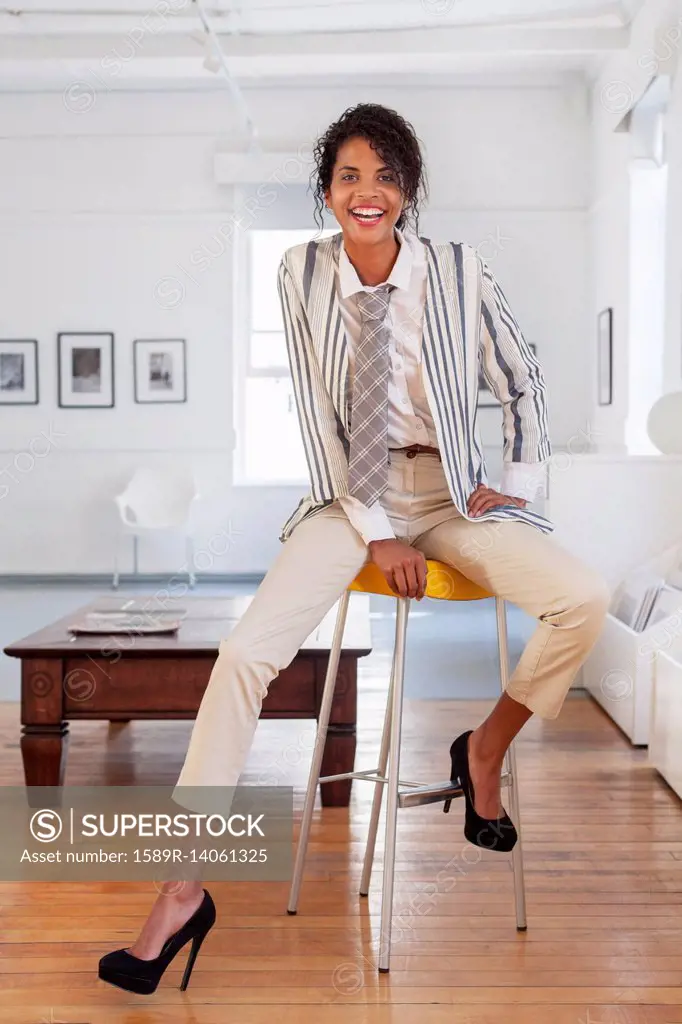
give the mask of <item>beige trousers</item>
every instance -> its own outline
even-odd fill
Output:
[[[422,454],[410,459],[405,452],[391,452],[388,489],[381,498],[396,534],[417,548],[427,557],[449,563],[491,592],[511,601],[539,621],[510,679],[507,694],[543,718],[557,717],[573,678],[599,635],[610,596],[605,581],[546,534],[523,522],[468,522],[453,505],[438,455]],[[300,647],[366,563],[368,549],[337,501],[302,521],[283,545],[236,628],[222,643],[198,712],[178,786],[236,785],[249,752],[264,698],[271,680],[293,660]]]

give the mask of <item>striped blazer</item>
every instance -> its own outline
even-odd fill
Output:
[[[504,295],[488,267],[472,246],[460,243],[437,244],[423,237],[427,260],[427,279],[420,370],[439,441],[443,466],[454,505],[464,517],[478,523],[513,520],[528,523],[547,533],[554,529],[549,520],[534,511],[509,504],[496,507],[475,518],[468,515],[467,500],[479,483],[487,484],[487,473],[476,421],[479,368],[503,406],[503,458],[508,462],[542,463],[552,454],[547,425],[546,388],[539,365],[522,334]],[[278,287],[296,403],[310,479],[311,488],[284,524],[279,538],[283,543],[302,520],[348,493],[348,465],[351,403],[346,330],[340,312],[335,281],[342,238],[342,232],[286,249],[278,269]]]

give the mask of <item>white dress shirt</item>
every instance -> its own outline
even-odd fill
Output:
[[[388,387],[388,448],[398,448],[417,443],[438,448],[439,443],[421,377],[421,344],[426,295],[427,264],[424,244],[413,231],[407,230],[403,232],[396,228],[395,233],[401,247],[386,283],[394,286],[389,296],[389,306],[386,323],[390,330],[389,354],[390,368]],[[372,292],[382,285],[370,286],[362,284],[342,242],[340,249],[336,284],[341,314],[348,338],[348,357],[351,382],[353,378],[355,353],[361,337],[361,320],[355,296],[360,291]],[[351,523],[365,541],[393,538],[395,534],[380,499],[369,507],[353,496],[344,496],[339,499]],[[527,497],[529,484],[529,471],[537,470],[537,466],[504,463],[502,493]]]

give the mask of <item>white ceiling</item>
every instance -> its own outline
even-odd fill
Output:
[[[627,45],[630,19],[645,0],[323,0],[203,0],[202,7],[220,38],[233,78],[246,83],[336,80],[390,80],[398,75],[403,82],[456,76],[579,72],[592,76],[610,53]],[[215,87],[220,83],[204,68],[200,18],[194,0],[15,0],[7,5],[0,0],[0,89],[60,88],[86,75],[102,88]]]

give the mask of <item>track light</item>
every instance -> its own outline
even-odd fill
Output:
[[[212,36],[206,34],[204,42],[204,46],[205,54],[203,62],[203,67],[207,70],[216,74],[220,72],[223,66],[220,53],[218,50],[218,45]]]

